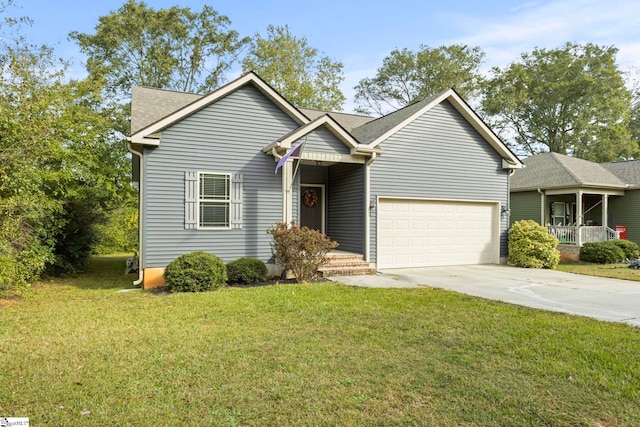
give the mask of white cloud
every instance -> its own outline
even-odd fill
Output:
[[[604,1],[585,0],[579,1],[556,0],[543,3],[529,3],[510,11],[511,13],[499,17],[500,21],[486,21],[463,15],[457,15],[452,21],[463,35],[450,43],[465,43],[482,47],[486,51],[489,65],[503,66],[517,59],[520,53],[528,52],[536,47],[553,48],[558,47],[567,42],[585,43],[589,42],[606,46],[613,45],[619,48],[618,63],[624,67],[640,65],[640,58],[637,41],[640,37],[640,27],[638,19],[640,15],[640,2],[624,1]]]

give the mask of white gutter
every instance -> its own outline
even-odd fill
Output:
[[[139,175],[140,175],[138,192],[139,196],[139,207],[138,230],[138,239],[139,245],[138,249],[139,253],[139,272],[138,279],[131,284],[136,287],[141,285],[144,279],[143,256],[142,250],[143,246],[142,229],[142,222],[143,199],[144,195],[143,188],[143,156],[142,152],[134,150],[131,143],[131,138],[127,137],[127,150],[134,155],[137,155],[140,159]]]

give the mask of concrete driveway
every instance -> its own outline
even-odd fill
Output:
[[[331,279],[348,285],[369,287],[402,288],[432,287],[441,288],[475,296],[536,308],[580,315],[602,320],[627,323],[636,326],[640,326],[640,282],[580,275],[550,270],[534,269],[526,269],[501,265],[473,265],[468,266],[432,267],[382,270],[375,276],[350,276],[332,277]]]

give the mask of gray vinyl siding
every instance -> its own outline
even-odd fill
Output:
[[[640,244],[640,189],[626,190],[624,196],[618,197],[611,197],[609,200],[609,216],[615,215],[616,225],[625,226],[627,227],[627,239]]]
[[[198,250],[208,251],[220,257],[226,262],[244,256],[255,257],[266,262],[271,258],[270,239],[265,230],[282,219],[282,194],[281,173],[275,174],[274,158],[263,153],[261,149],[296,128],[296,123],[252,86],[248,85],[164,130],[158,148],[145,148],[143,232],[144,236],[143,267],[163,267],[179,255]],[[243,174],[243,229],[221,230],[185,230],[185,207],[184,180],[186,171]]]
[[[520,192],[512,193],[510,197],[510,225],[517,221],[524,220],[534,220],[540,224],[544,224],[540,217],[541,209],[540,205],[541,201],[541,195],[536,191],[532,191],[528,192]]]
[[[341,245],[337,248],[340,250],[364,254],[364,194],[365,190],[364,175],[364,164],[337,164],[329,168],[329,187],[327,217],[327,235]]]
[[[329,153],[336,154],[350,154],[350,149],[343,142],[338,139],[325,127],[320,127],[295,142],[295,144],[306,140],[304,148],[304,151],[311,152]]]
[[[319,184],[328,185],[328,168],[326,167],[305,165],[301,165],[299,173],[300,177],[300,184]]]
[[[508,171],[502,169],[502,158],[473,128],[448,101],[439,104],[386,140],[380,145],[384,152],[371,166],[370,187],[372,201],[381,196],[455,200],[470,200],[499,202],[503,205],[507,205],[509,195],[508,182]],[[371,212],[371,261],[377,261],[377,208]],[[507,216],[500,216],[500,256],[504,258],[507,254]]]

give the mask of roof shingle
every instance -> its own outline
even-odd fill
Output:
[[[522,191],[540,188],[545,189],[571,187],[593,187],[616,188],[626,188],[628,183],[602,165],[585,160],[550,152],[535,155],[523,160],[524,168],[516,171],[510,182],[512,191]]]

